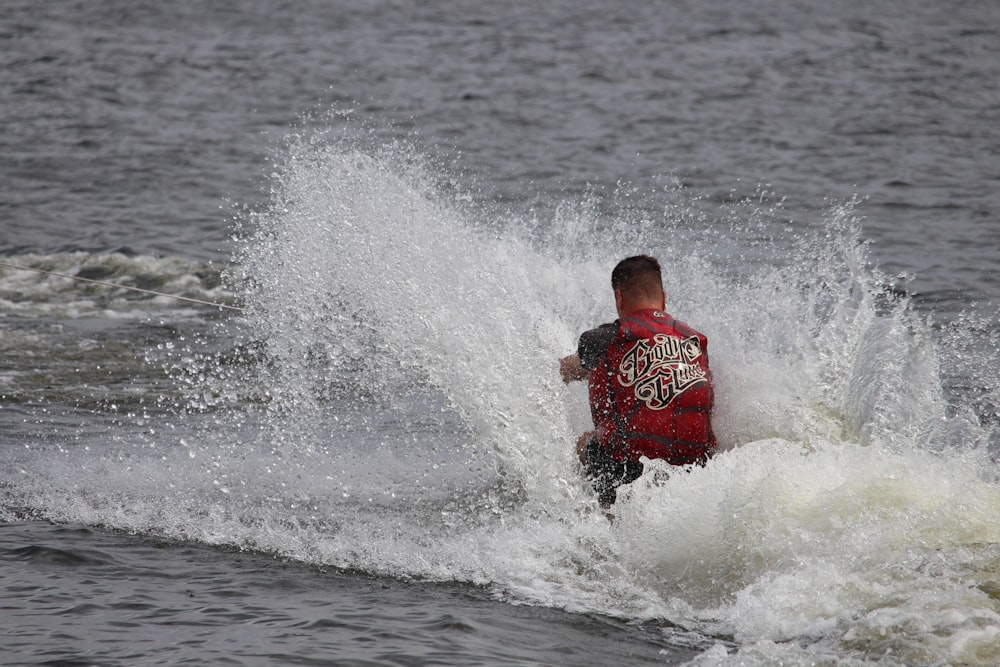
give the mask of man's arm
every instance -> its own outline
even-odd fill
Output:
[[[585,332],[580,337],[577,354],[584,369],[588,372],[596,367],[599,360],[604,357],[618,331],[618,321],[611,323],[603,324],[596,328]]]
[[[560,374],[565,383],[587,379],[589,373],[596,365],[599,358],[603,357],[615,336],[618,328],[618,322],[605,324],[581,334],[577,353],[560,359]]]
[[[586,379],[589,372],[583,368],[580,358],[577,354],[573,354],[560,359],[560,374],[564,383]]]

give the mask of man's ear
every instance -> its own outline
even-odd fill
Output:
[[[620,313],[622,308],[623,302],[623,294],[621,288],[615,288],[614,291],[616,308]]]

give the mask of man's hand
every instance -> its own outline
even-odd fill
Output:
[[[586,369],[583,368],[579,357],[576,353],[560,359],[560,374],[564,383],[586,379],[589,373]]]

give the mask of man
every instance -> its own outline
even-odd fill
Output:
[[[577,353],[559,360],[563,382],[588,379],[591,411],[596,430],[583,434],[577,444],[577,453],[604,509],[608,508],[616,501],[618,486],[634,481],[644,472],[640,458],[661,459],[673,465],[704,464],[717,448],[711,424],[714,395],[707,353],[707,337],[666,314],[660,266],[654,257],[638,256],[623,259],[613,270],[611,279],[619,320],[581,334]]]

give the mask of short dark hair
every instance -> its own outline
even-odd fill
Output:
[[[613,270],[611,276],[612,289],[621,289],[626,292],[637,292],[649,295],[655,294],[663,289],[660,264],[656,258],[646,255],[637,255],[621,260]]]

